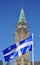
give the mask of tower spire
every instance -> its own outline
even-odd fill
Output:
[[[25,19],[24,9],[22,7],[19,18],[18,23],[22,22],[26,23],[26,17]]]

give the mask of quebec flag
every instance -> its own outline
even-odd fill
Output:
[[[4,50],[3,51],[4,56],[5,60],[5,61],[9,61],[10,59],[10,57],[15,56],[14,57],[18,56],[18,52],[16,51],[15,53],[15,51],[17,47],[15,43],[14,45],[13,45],[9,47]],[[14,54],[15,54],[16,55],[14,55]]]
[[[17,52],[18,50],[19,54],[19,56],[24,54],[29,51],[32,51],[32,43],[33,45],[32,34],[31,36],[19,42],[19,44],[16,50]],[[19,52],[19,51],[20,51],[21,52]]]
[[[32,38],[32,34],[31,36],[15,44],[9,47],[4,50],[3,51],[4,57],[6,62],[7,61],[8,61],[12,59],[13,57],[15,59],[16,58],[22,55],[23,55],[29,51],[32,51],[32,45],[33,41]],[[16,45],[17,44],[19,45]]]

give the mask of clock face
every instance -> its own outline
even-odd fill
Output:
[[[18,25],[18,28],[23,28],[21,27],[26,28],[28,27],[25,25]]]
[[[18,28],[21,28],[22,26],[23,25],[18,25]]]
[[[25,25],[23,25],[23,28],[27,28],[27,26]]]

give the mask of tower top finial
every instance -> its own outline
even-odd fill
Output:
[[[25,19],[24,9],[22,8],[20,13],[20,17],[19,18],[18,23],[22,22],[26,23],[26,17]]]

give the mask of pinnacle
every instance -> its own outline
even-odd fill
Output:
[[[19,20],[18,23],[22,22],[26,23],[26,17],[25,19],[24,9],[22,7],[20,14]]]

